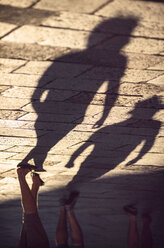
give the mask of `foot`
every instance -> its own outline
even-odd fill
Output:
[[[28,168],[18,168],[17,171],[18,177],[21,178],[25,178],[26,176],[30,171],[30,169]]]
[[[131,216],[136,216],[137,214],[137,209],[132,205],[126,205],[128,206],[124,206],[123,208],[126,213]]]
[[[34,184],[38,186],[40,186],[44,185],[44,181],[40,178],[39,174],[32,172],[31,175],[33,183]]]

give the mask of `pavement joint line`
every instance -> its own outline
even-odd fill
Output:
[[[14,12],[18,9],[20,10],[19,13],[26,12],[24,13],[29,12],[30,9],[32,14],[34,12],[39,12],[49,14],[49,16],[59,16],[59,13],[63,13],[68,12],[70,11],[62,10],[57,10],[59,11],[51,10],[39,9],[35,8],[31,8],[31,6],[23,8],[21,6],[21,8],[17,6],[12,6],[4,4],[0,4],[0,8],[1,6],[7,9],[13,9],[13,13]],[[86,13],[83,12],[79,13],[80,15],[85,16],[92,16],[94,15],[90,13]],[[102,18],[106,20],[108,18],[105,16],[101,15],[97,15],[95,16],[100,16]],[[5,19],[5,21],[3,21],[3,19],[0,20],[3,22],[5,22],[8,23]],[[40,0],[38,0],[39,3]],[[10,21],[9,24],[10,23],[11,23]]]
[[[0,135],[0,137],[4,137],[17,138],[21,139],[20,138],[22,139],[23,138],[29,139],[36,140],[36,137],[22,136],[18,136],[4,135]]]
[[[25,63],[22,65],[21,65],[9,73],[14,74],[14,72],[25,66],[26,66],[29,61],[25,61],[24,59]]]
[[[164,73],[157,76],[155,76],[155,77],[150,79],[150,80],[145,81],[145,83],[146,83],[153,80],[158,78],[164,75]],[[153,70],[149,69],[151,70],[146,70],[149,71],[155,71]],[[162,70],[155,70],[158,71],[164,71]]]
[[[5,173],[15,170],[15,168],[13,168],[6,171],[2,172],[1,171],[1,175],[3,175]]]
[[[82,72],[75,76],[73,77],[76,78],[77,78],[89,71],[95,68],[94,64],[93,66],[92,66],[89,68],[88,68]]]
[[[63,27],[52,26],[41,24],[29,24],[29,25],[39,27],[54,29],[65,30],[76,31],[80,31],[88,33],[92,33],[92,30],[77,29],[73,28]],[[164,40],[164,38],[153,37],[149,36],[150,37],[137,35],[130,34],[126,35],[127,34],[117,34],[110,32],[115,36],[110,37],[111,40],[114,37],[118,37],[123,36],[137,38],[142,38],[152,40],[160,40],[160,41]],[[0,39],[2,39],[7,36],[11,33],[20,28],[23,26],[27,25],[28,24],[23,24],[25,25],[20,25],[16,27],[11,30],[6,34],[0,37]],[[95,33],[106,34],[106,32],[100,31]],[[109,38],[105,38],[108,39],[109,41]],[[104,41],[103,39],[102,43]],[[7,23],[6,21],[5,23]]]
[[[21,106],[20,110],[24,111],[23,108],[30,104],[32,104],[32,101],[31,101],[26,104],[22,106]],[[35,111],[34,110],[34,112],[35,112]]]
[[[40,0],[36,0],[36,2],[32,4],[28,7],[26,8],[28,9],[33,8],[36,4],[40,2]]]
[[[91,33],[92,31],[92,30],[78,29],[72,28],[62,27],[52,26],[41,24],[37,25],[32,25],[35,26],[46,28],[56,29],[65,30],[78,31],[82,31],[87,33]],[[101,34],[105,32],[95,32],[97,33],[101,33]]]
[[[0,40],[7,36],[13,32],[23,26],[21,25],[18,26],[14,28],[4,35],[0,37]]]
[[[6,158],[9,159],[9,160],[16,155],[18,154],[16,153],[8,157]]]
[[[1,58],[12,60],[16,60],[23,61],[27,62],[25,61],[29,62],[32,60],[28,60],[23,58],[18,57],[20,58],[16,57],[9,56],[11,57],[7,57],[3,56],[5,57],[1,56],[0,58]],[[45,59],[43,62],[46,61]],[[39,59],[38,61],[40,61]],[[42,61],[42,60],[41,59],[41,61]],[[11,72],[10,71],[10,73],[11,73]]]
[[[116,37],[123,36],[135,38],[143,38],[148,40],[148,39],[152,40],[150,39],[157,40],[164,40],[164,38],[153,37],[149,36],[150,37],[138,35],[128,34],[129,35],[123,34],[116,34]]]
[[[53,81],[55,81],[55,79],[53,79],[46,83],[41,86],[41,87],[36,87],[36,88],[47,89],[44,87],[52,83]],[[51,89],[50,87],[49,89]],[[48,88],[47,88],[48,89]]]
[[[17,117],[17,119],[15,120],[17,120],[22,117],[28,114],[28,112],[25,112],[27,113],[20,115],[22,116]]]
[[[91,13],[92,15],[96,14],[96,12],[100,11],[102,9],[115,0],[108,0],[108,1],[100,6],[95,10],[92,12]]]
[[[13,86],[9,85],[0,85],[1,86],[8,86],[8,88],[3,90],[1,90],[0,95],[4,92],[8,90],[13,88]]]

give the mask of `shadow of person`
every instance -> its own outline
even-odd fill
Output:
[[[131,117],[125,121],[111,125],[106,126],[100,129],[91,136],[80,148],[75,151],[70,160],[65,167],[69,168],[73,167],[75,159],[88,147],[91,145],[94,145],[94,149],[92,151],[82,164],[78,172],[74,177],[72,181],[68,184],[68,188],[81,182],[87,182],[97,178],[103,175],[113,169],[127,158],[127,157],[141,142],[145,142],[144,143],[141,149],[137,154],[135,158],[127,163],[126,166],[133,165],[143,157],[152,147],[154,143],[156,137],[159,131],[161,126],[161,122],[156,120],[152,119],[153,115],[158,111],[161,106],[160,101],[157,96],[155,96],[146,100],[138,102],[135,107],[131,112]]]
[[[35,125],[37,136],[37,144],[22,161],[21,163],[28,163],[29,160],[33,159],[38,171],[42,171],[44,162],[50,149],[56,145],[62,138],[76,126],[77,121],[82,122],[84,118],[87,107],[91,102],[100,86],[106,81],[108,84],[105,102],[102,117],[95,125],[95,127],[100,127],[104,122],[110,110],[113,106],[117,98],[117,93],[119,88],[120,80],[123,75],[126,68],[127,59],[121,52],[122,47],[128,44],[131,32],[137,26],[137,19],[130,17],[118,17],[116,18],[108,19],[97,26],[89,36],[87,48],[81,51],[76,51],[60,57],[56,59],[54,63],[47,69],[38,83],[38,85],[31,98],[32,105],[38,116]],[[43,86],[45,76],[48,75],[53,79],[49,85]],[[105,73],[100,73],[101,75],[97,76],[94,74],[94,70],[100,70],[105,67]],[[47,131],[46,135],[40,137],[40,130],[44,129]],[[48,92],[44,101],[40,100],[46,91]],[[110,98],[112,87],[114,90],[115,94]],[[110,101],[110,105],[106,104]],[[116,36],[122,34],[118,37]]]

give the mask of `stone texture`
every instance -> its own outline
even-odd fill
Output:
[[[23,8],[29,7],[37,1],[35,0],[16,0],[18,1],[12,0],[0,0],[0,4],[9,5],[11,6],[15,6]]]
[[[4,73],[0,73],[0,83],[1,85],[18,86],[23,86],[21,85],[28,87],[36,87],[41,76],[39,75],[30,75],[22,74]],[[46,84],[52,80],[53,79],[49,76],[42,76],[42,81],[40,82],[40,86],[46,85]],[[45,68],[47,68],[46,66]]]
[[[23,106],[27,104],[28,104],[29,100],[21,99],[7,98],[3,96],[0,96],[0,101],[1,109],[5,109],[3,110],[10,109],[8,110],[12,109],[10,110],[15,109],[15,110],[17,109],[21,109],[22,107]]]
[[[32,137],[36,138],[36,132],[34,130],[30,130],[18,129],[1,128],[1,135],[4,136],[8,136],[13,137],[11,136],[24,137]],[[47,132],[45,131],[40,131],[40,136],[45,134]]]
[[[35,123],[32,121],[29,122],[25,121],[20,121],[6,120],[6,119],[4,120],[0,119],[0,126],[3,128],[17,128],[22,129],[20,128],[25,129],[31,129],[31,130],[35,129],[34,126]]]
[[[41,61],[50,59],[53,60],[61,56],[62,55],[67,54],[69,51],[69,49],[64,48],[47,46],[43,46],[35,44],[24,44],[12,42],[6,42],[0,41],[0,56],[4,58],[10,58],[28,60],[37,60],[37,61],[41,60]],[[53,55],[53,59],[52,57]]]
[[[85,31],[78,31],[78,34],[76,30],[53,29],[45,27],[38,27],[30,25],[23,25],[25,26],[21,27],[7,36],[2,39],[4,41],[18,42],[25,43],[25,42],[30,43],[36,43],[40,45],[46,45],[64,47],[76,48],[80,48],[81,49],[86,48],[87,44],[87,40],[89,33]],[[90,45],[94,45],[101,41],[104,38],[103,34],[96,34],[95,37]],[[28,36],[30,32],[31,36]],[[65,39],[65,36],[67,36],[67,39]]]
[[[152,2],[142,1],[132,1],[126,0],[122,2],[121,0],[117,0],[112,2],[103,8],[96,12],[97,15],[107,16],[108,18],[110,15],[110,18],[113,17],[121,15],[126,16],[132,16],[137,17],[142,21],[150,22],[151,19],[151,23],[158,22],[156,23],[160,22],[163,23],[163,4],[161,3]]]
[[[148,81],[151,79],[157,78],[158,76],[162,75],[162,71],[157,71],[149,70],[151,71],[144,70],[140,70],[126,69],[126,70],[122,78],[121,77],[121,82],[127,81],[128,82],[143,82]],[[81,74],[81,78],[85,79],[98,79],[100,80],[104,78],[104,77],[109,79],[110,80],[116,80],[119,78],[119,74],[121,74],[121,72],[120,70],[116,68],[102,67],[96,67],[88,71],[82,75]]]
[[[20,87],[14,86],[16,87],[14,87],[10,89],[4,91],[6,92],[1,92],[2,96],[11,97],[11,98],[13,97],[20,98],[31,99],[31,97],[35,100],[39,99],[42,102],[46,101],[46,97],[49,92],[49,90],[38,89],[36,95],[32,97],[33,94],[35,89],[34,88]],[[49,98],[48,97],[49,101],[62,101],[66,100],[66,99],[71,97],[76,94],[76,92],[60,90],[54,90],[56,89],[52,90],[51,89],[51,94]]]
[[[105,0],[101,1],[95,0],[94,2],[90,0],[88,1],[86,0],[82,2],[79,0],[75,1],[63,0],[65,1],[56,0],[55,2],[50,0],[42,0],[34,6],[35,8],[51,10],[58,11],[64,10],[74,12],[83,12],[88,13],[93,12],[100,7],[106,3],[108,2]]]
[[[155,85],[160,86],[161,90],[161,94],[160,95],[163,93],[164,87],[163,83],[164,77],[164,75],[162,75],[149,81],[151,83]]]
[[[0,21],[7,23],[13,24],[19,26],[26,25],[24,24],[40,25],[42,21],[52,15],[52,16],[57,15],[58,17],[59,13],[50,11],[33,9],[34,8],[23,8],[19,7],[19,4],[17,7],[6,5],[1,5],[0,8]],[[16,4],[16,1],[15,2]]]
[[[106,19],[100,16],[89,15],[85,14],[81,14],[74,12],[68,12],[61,11],[63,12],[59,12],[58,16],[50,16],[44,19],[41,23],[44,26],[55,27],[64,28],[87,31],[93,31],[95,27],[105,20]],[[77,21],[74,21],[75,20]]]
[[[10,139],[7,137],[2,137],[1,135],[0,140],[0,144],[8,145],[12,146],[19,145],[35,145],[35,139],[31,138],[26,138],[26,139],[23,137],[11,137]]]
[[[9,86],[1,86],[0,84],[0,94],[10,88]]]
[[[11,120],[15,120],[21,116],[25,114],[25,112],[20,110],[18,111],[14,110],[16,111],[12,110],[1,110],[0,113],[0,119],[2,119],[9,120],[7,119]]]
[[[11,72],[16,69],[22,66],[27,62],[20,60],[6,59],[0,58],[0,70],[6,73]]]
[[[14,72],[19,73],[24,73],[34,75],[40,75],[40,78],[44,73],[44,76],[49,76],[52,78],[50,79],[55,79],[61,76],[65,78],[70,78],[74,77],[78,75],[92,66],[88,65],[82,65],[67,63],[56,62],[55,65],[55,69],[53,69],[53,64],[52,62],[44,61],[45,62],[35,61],[30,61],[23,67],[22,67]],[[51,66],[52,64],[52,67],[49,66]]]
[[[163,50],[164,46],[164,42],[163,40],[147,39],[139,37],[140,38],[130,38],[130,39],[129,43],[122,48],[122,51],[129,52],[139,53],[150,54],[160,54]],[[116,47],[118,47],[120,43],[120,40],[122,40],[127,37],[119,36],[117,37],[115,37],[104,43],[103,42],[103,49],[106,49],[106,51],[110,51]],[[100,45],[100,49],[101,47],[102,45]],[[96,47],[99,48],[99,46]]]
[[[153,66],[151,66],[147,69],[156,70],[163,70],[164,65],[164,61],[163,59],[160,63],[157,63]]]

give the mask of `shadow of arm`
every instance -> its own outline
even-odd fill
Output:
[[[101,119],[97,121],[93,127],[93,128],[97,128],[103,125],[103,124],[108,116],[108,115],[112,108],[113,108],[118,96],[117,91],[118,93],[119,84],[117,85],[115,85],[115,82],[111,82],[109,83],[108,81],[108,88],[106,94],[104,106],[103,113]]]
[[[150,140],[150,138],[147,138],[144,145],[139,153],[137,157],[127,163],[126,166],[132,165],[139,161],[145,154],[149,152],[149,150],[153,147],[156,135],[152,138],[152,136]]]

